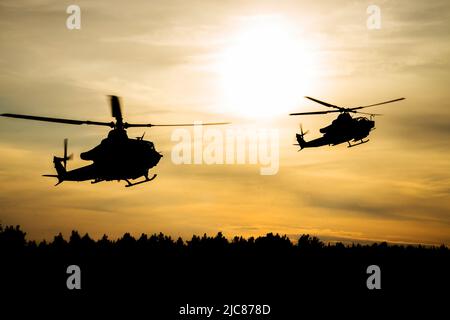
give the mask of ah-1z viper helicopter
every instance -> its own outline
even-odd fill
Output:
[[[73,157],[67,155],[67,139],[64,140],[64,157],[54,157],[53,160],[57,174],[55,175],[43,175],[47,177],[56,177],[58,181],[57,185],[64,181],[81,181],[92,180],[91,183],[96,183],[104,181],[123,180],[127,182],[126,188],[153,180],[156,176],[156,174],[149,178],[148,171],[158,164],[162,156],[155,148],[153,142],[144,140],[144,136],[133,139],[129,138],[125,129],[133,127],[178,126],[193,126],[199,124],[135,124],[123,122],[120,100],[117,96],[110,96],[112,115],[117,121],[106,122],[88,121],[45,117],[6,113],[0,115],[5,117],[78,125],[84,124],[89,125],[106,126],[112,128],[107,137],[101,141],[99,145],[88,151],[80,154],[81,160],[93,161],[93,163],[67,172],[65,163]],[[143,176],[146,179],[133,183],[129,181]],[[216,125],[229,124],[221,122],[222,123],[204,123],[201,125]]]
[[[308,132],[303,132],[302,126],[300,124],[300,133],[295,134],[298,142],[296,145],[300,146],[300,150],[311,147],[318,147],[326,145],[335,145],[346,142],[348,143],[348,147],[352,147],[358,145],[368,142],[370,140],[362,140],[369,135],[371,130],[375,129],[375,122],[372,117],[381,114],[368,113],[357,111],[357,110],[403,100],[406,98],[401,98],[364,106],[345,108],[347,107],[341,107],[306,96],[305,98],[328,107],[336,109],[337,110],[329,110],[309,112],[293,113],[289,115],[315,115],[333,113],[340,113],[338,117],[329,125],[319,130],[323,135],[322,137],[309,141],[304,141],[304,135]],[[370,115],[370,120],[366,117],[358,117],[352,118],[351,113],[355,113]],[[350,141],[358,143],[351,144]]]

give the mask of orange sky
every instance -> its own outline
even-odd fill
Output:
[[[449,159],[450,111],[449,74],[450,68],[449,1],[379,1],[382,23],[379,31],[366,28],[368,1],[255,1],[135,1],[131,4],[118,1],[77,1],[82,13],[81,30],[69,30],[65,27],[67,2],[47,1],[3,1],[0,5],[0,112],[23,113],[47,116],[111,121],[106,94],[122,96],[126,121],[158,123],[202,121],[232,121],[231,130],[251,126],[279,131],[280,168],[276,175],[262,176],[258,173],[261,165],[176,165],[171,162],[173,128],[129,129],[129,137],[142,136],[143,130],[165,156],[153,171],[159,175],[153,182],[128,189],[115,182],[95,184],[66,182],[55,188],[54,181],[40,175],[53,172],[52,155],[62,153],[62,138],[69,137],[69,148],[76,156],[69,169],[86,164],[77,156],[96,145],[108,132],[105,128],[68,126],[0,118],[0,224],[21,224],[30,239],[50,238],[61,231],[67,235],[73,228],[99,238],[104,232],[114,238],[128,231],[135,234],[161,232],[189,237],[193,234],[259,235],[274,231],[294,237],[302,233],[314,234],[326,240],[379,241],[450,244],[450,163]],[[352,149],[341,146],[298,151],[293,145],[299,122],[310,131],[306,139],[319,137],[318,129],[333,120],[334,115],[294,118],[286,115],[291,112],[318,111],[324,108],[304,99],[305,94],[339,105],[356,106],[402,97],[407,100],[373,109],[385,115],[376,119],[376,130],[370,134],[371,142]]]

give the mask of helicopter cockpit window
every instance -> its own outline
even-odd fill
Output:
[[[154,149],[154,144],[151,142],[147,142],[147,144],[153,151]]]

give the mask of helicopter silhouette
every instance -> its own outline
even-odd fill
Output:
[[[207,125],[218,125],[229,124],[226,122],[191,124],[136,124],[124,122],[121,109],[120,97],[114,96],[109,96],[112,114],[116,121],[107,122],[89,121],[45,117],[17,114],[4,113],[0,115],[6,117],[30,120],[52,122],[75,125],[91,125],[104,126],[112,128],[109,132],[107,137],[101,141],[101,143],[92,149],[80,154],[80,159],[88,161],[92,161],[94,163],[69,171],[67,169],[67,161],[72,159],[73,155],[67,156],[68,142],[67,138],[64,141],[64,153],[63,157],[54,156],[53,161],[57,174],[52,175],[50,174],[42,176],[49,177],[54,177],[58,179],[57,186],[64,181],[81,181],[92,180],[91,183],[96,183],[115,180],[119,181],[123,180],[127,182],[126,187],[129,187],[148,182],[156,178],[156,173],[150,178],[148,174],[149,170],[157,165],[162,157],[162,154],[155,149],[153,142],[144,140],[144,134],[140,137],[134,139],[128,138],[126,129],[133,127],[157,127]],[[130,181],[140,178],[144,176],[144,180],[139,181],[134,183]]]
[[[332,146],[347,142],[349,147],[353,147],[362,144],[367,143],[370,139],[364,140],[375,127],[374,116],[382,114],[368,113],[357,111],[357,110],[403,100],[406,98],[400,98],[369,105],[349,108],[341,107],[313,98],[306,96],[305,98],[325,106],[336,109],[337,110],[329,110],[309,112],[293,113],[289,114],[292,116],[297,115],[316,115],[332,113],[340,113],[336,119],[329,125],[320,129],[322,137],[309,141],[305,141],[304,137],[309,131],[303,132],[302,124],[300,127],[300,133],[295,134],[298,144],[293,144],[301,147],[299,151],[305,148],[318,147],[326,145],[332,145]],[[366,117],[357,117],[353,118],[350,113],[370,115],[370,120]],[[350,141],[354,142],[353,145]]]

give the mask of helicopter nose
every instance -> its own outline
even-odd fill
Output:
[[[157,165],[162,157],[162,154],[158,153],[160,152],[154,151],[151,157],[153,164],[153,165]]]

